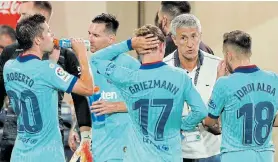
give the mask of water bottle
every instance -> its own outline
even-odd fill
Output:
[[[58,39],[54,39],[53,42],[55,46],[65,48],[72,48],[71,40],[70,39],[66,39],[65,38],[61,39],[60,40]],[[90,50],[90,42],[88,40],[84,40],[85,46],[86,46],[88,51]]]
[[[106,125],[105,124],[105,115],[96,116],[95,113],[91,113],[91,117],[94,127],[98,127]],[[92,104],[92,103],[100,100],[101,98],[100,88],[96,86],[94,89],[94,93],[93,95],[89,97],[89,102],[91,106]]]

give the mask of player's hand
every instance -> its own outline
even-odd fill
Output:
[[[78,133],[76,131],[72,130],[70,130],[68,139],[68,143],[70,148],[73,152],[76,151],[77,147],[76,143],[80,143],[80,139]]]
[[[159,47],[158,46],[160,42],[156,36],[155,38],[153,34],[149,34],[145,36],[143,36],[135,37],[131,39],[132,43],[130,44],[132,44],[132,48],[138,52],[140,54],[146,54],[151,52],[153,48]]]
[[[207,126],[204,122],[203,120],[202,124],[205,130],[213,134],[214,135],[220,135],[222,132],[222,128],[220,123],[218,122],[212,126]]]
[[[87,50],[83,39],[71,39],[72,47],[73,50],[75,51],[76,55],[85,54],[85,55],[87,54]]]
[[[108,102],[104,100],[102,100],[94,102],[90,108],[91,108],[91,113],[95,113],[97,117],[98,116],[106,114],[111,114],[117,112],[118,112],[118,103],[116,102]]]
[[[77,162],[80,157],[80,162],[93,162],[93,158],[91,150],[91,131],[84,131],[82,132],[81,133],[81,141],[80,145],[76,151],[74,153],[70,161],[71,162]]]
[[[217,79],[220,77],[225,76],[227,72],[226,64],[224,60],[220,61],[220,62],[217,68]]]
[[[49,56],[49,60],[50,60],[56,63],[58,62],[60,55],[60,49],[54,48],[52,52]]]

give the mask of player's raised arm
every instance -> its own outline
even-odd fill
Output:
[[[120,42],[120,43],[109,46],[96,52],[90,56],[90,60],[91,62],[94,61],[94,62],[98,60],[111,60],[121,54],[125,53],[134,49],[137,50],[141,50],[145,48],[144,52],[150,52],[146,49],[150,49],[153,48],[157,46],[158,42],[157,38],[155,37],[151,34],[148,35],[143,37],[134,37],[131,39],[124,41]]]
[[[73,39],[72,42],[72,47],[76,54],[80,63],[81,73],[80,79],[78,79],[76,84],[73,87],[72,92],[75,93],[88,96],[93,94],[93,89],[94,85],[93,81],[92,76],[90,73],[89,68],[87,56],[87,50],[83,40],[79,39]]]
[[[91,58],[91,63],[97,68],[98,72],[106,77],[116,84],[120,84],[121,85],[129,83],[132,81],[137,79],[134,72],[137,70],[130,69],[126,67],[120,66],[111,61],[113,58],[124,52],[135,49],[137,51],[141,51],[141,53],[146,53],[150,52],[152,48],[156,47],[158,43],[158,41],[156,37],[152,37],[152,35],[148,35],[144,37],[135,37],[126,41],[110,46],[95,53],[96,56],[90,56]]]
[[[184,99],[191,109],[190,113],[185,117],[182,118],[182,122],[181,129],[185,131],[192,130],[207,116],[207,109],[205,104],[202,99],[200,95],[195,88],[191,80],[188,76],[184,76],[186,77],[185,81],[186,79],[185,83],[187,86],[184,90]]]
[[[88,96],[93,94],[93,83],[91,75],[89,74],[89,70],[87,58],[86,53],[86,49],[85,45],[82,40],[72,40],[72,45],[75,52],[79,59],[80,64],[81,68],[81,73],[80,79],[72,75],[67,72],[62,68],[56,64],[52,63],[51,64],[49,60],[44,62],[45,66],[45,73],[48,73],[47,77],[42,76],[42,79],[46,81],[49,85],[53,86],[53,87],[66,92],[69,93],[73,92],[81,95]]]

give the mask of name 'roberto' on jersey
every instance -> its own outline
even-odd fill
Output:
[[[163,88],[169,91],[173,94],[175,95],[179,90],[179,88],[172,83],[170,82],[168,82],[164,80],[148,80],[150,81],[145,81],[135,84],[131,86],[129,86],[129,89],[132,95],[133,94],[138,93],[140,91],[146,90],[148,89],[159,88]]]
[[[34,80],[32,79],[30,79],[30,77],[24,74],[16,72],[14,72],[6,74],[7,78],[7,80],[8,82],[13,81],[17,81],[25,83],[25,84],[31,88],[33,86],[34,82]]]

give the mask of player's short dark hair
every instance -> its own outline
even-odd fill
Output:
[[[102,13],[102,14],[96,16],[92,21],[92,23],[104,23],[107,31],[111,32],[115,34],[116,34],[119,26],[119,22],[114,15],[106,13]]]
[[[47,11],[49,14],[50,16],[52,12],[52,6],[50,2],[48,1],[24,1],[21,3],[32,2],[33,2],[34,6],[35,7],[39,9]]]
[[[8,35],[10,37],[13,42],[17,41],[16,40],[16,35],[15,30],[11,27],[7,25],[0,25],[0,35]]]
[[[148,24],[146,25],[145,25],[136,30],[135,33],[136,36],[145,36],[149,34],[153,34],[155,38],[156,36],[161,42],[165,42],[165,36],[161,30],[156,26]]]
[[[191,6],[189,2],[187,1],[162,1],[161,4],[161,10],[163,13],[167,13],[172,19],[181,14],[186,14],[191,12]]]
[[[240,52],[247,54],[251,54],[252,39],[250,35],[247,33],[243,31],[237,30],[223,34],[223,45],[231,45],[236,47],[242,51]]]
[[[43,23],[45,23],[45,17],[39,14],[35,14],[35,15],[25,18],[18,23],[16,27],[16,36],[21,48],[25,51],[31,48],[33,45],[34,38],[38,36],[42,36],[44,29],[42,26]]]

